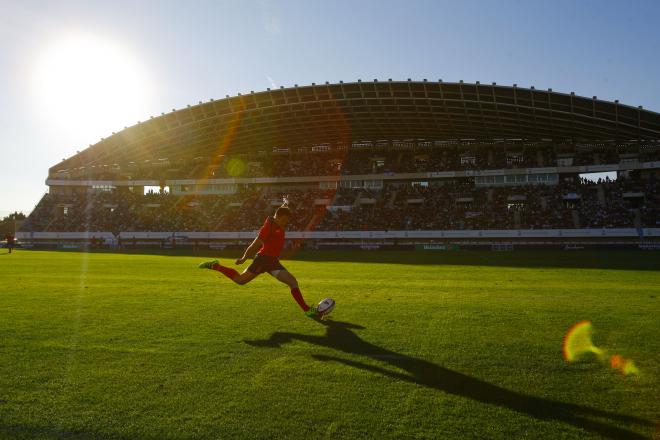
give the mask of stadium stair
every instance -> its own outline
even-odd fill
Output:
[[[639,231],[641,231],[642,225],[642,220],[640,210],[639,208],[635,208],[637,209],[633,209],[634,218],[633,223],[635,228]]]
[[[602,185],[597,185],[597,191],[598,203],[602,206],[604,206],[606,204],[606,200],[604,190]]]
[[[572,209],[571,212],[573,224],[573,226],[575,229],[579,229],[580,227],[580,217],[578,211],[579,210]]]
[[[394,208],[394,204],[398,193],[398,190],[393,190],[395,191],[392,191],[391,195],[387,203],[387,207],[392,208]]]

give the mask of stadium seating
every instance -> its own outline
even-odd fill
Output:
[[[343,188],[332,190],[307,187],[283,190],[270,186],[243,186],[237,193],[229,195],[176,195],[164,193],[139,194],[126,190],[100,191],[74,195],[46,194],[23,225],[23,231],[109,231],[116,234],[122,231],[250,231],[258,228],[266,215],[271,214],[280,203],[283,195],[287,193],[296,214],[289,230],[440,230],[463,229],[507,229],[657,227],[659,222],[660,184],[654,179],[623,178],[596,182],[575,178],[561,180],[558,185],[534,185],[491,187],[477,187],[470,178],[420,184],[401,182],[385,185],[383,189]]]
[[[262,153],[249,155],[239,154],[218,158],[200,157],[175,160],[166,158],[145,160],[140,163],[132,162],[90,165],[69,169],[51,169],[50,178],[75,180],[86,179],[105,180],[114,179],[185,179],[243,177],[272,177],[348,175],[452,171],[459,170],[511,169],[541,167],[553,167],[558,165],[558,155],[552,148],[544,147],[522,148],[486,148],[482,145],[422,149],[412,151],[404,150],[394,151],[371,149],[367,151],[342,150],[329,152]],[[589,149],[581,150],[568,150],[560,155],[572,165],[617,164],[626,160],[657,160],[659,155],[657,150],[631,153],[627,148],[620,151]]]

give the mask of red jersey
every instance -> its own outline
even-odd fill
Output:
[[[278,258],[284,245],[285,237],[285,230],[276,223],[272,217],[267,217],[259,232],[258,238],[263,241],[263,245],[258,252],[259,255],[265,255]]]

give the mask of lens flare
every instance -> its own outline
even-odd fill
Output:
[[[564,338],[563,349],[564,359],[569,362],[573,362],[586,354],[591,353],[596,354],[600,359],[604,355],[603,351],[596,347],[592,341],[592,334],[593,328],[590,321],[581,321],[571,327]]]
[[[620,355],[616,354],[611,356],[609,361],[610,363],[610,367],[618,371],[624,375],[639,374],[639,370],[634,364],[632,360],[626,359]]]
[[[607,364],[613,369],[624,375],[639,375],[639,370],[632,360],[625,358],[618,354],[609,356],[605,351],[595,346],[592,340],[593,327],[591,322],[585,320],[577,323],[570,328],[564,338],[563,345],[563,351],[564,359],[568,362],[573,362],[591,353],[597,356],[600,361]]]
[[[227,162],[226,168],[228,175],[232,177],[241,177],[245,173],[246,169],[246,165],[244,161],[239,158],[232,158]]]

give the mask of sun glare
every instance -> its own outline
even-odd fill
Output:
[[[133,125],[147,114],[149,94],[149,83],[146,78],[145,71],[139,59],[124,47],[109,40],[90,35],[72,35],[55,40],[45,48],[38,58],[34,70],[34,90],[40,114],[50,123],[63,131],[89,138],[90,144],[108,135],[110,130],[118,131],[126,125]]]

